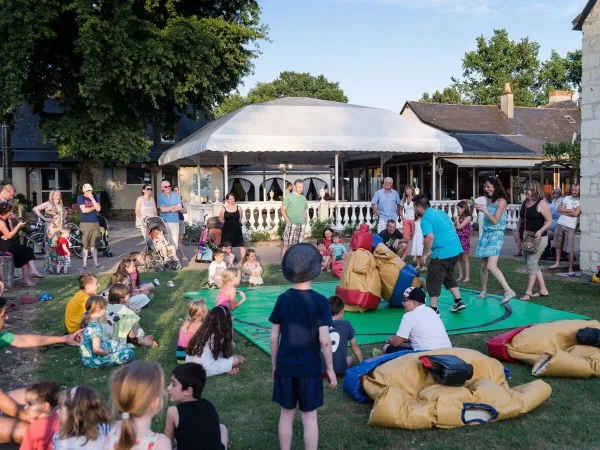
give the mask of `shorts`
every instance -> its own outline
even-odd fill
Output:
[[[185,221],[181,220],[179,222],[179,236],[182,238],[185,234]]]
[[[321,375],[304,377],[299,377],[281,376],[275,375],[274,380],[273,401],[285,409],[292,410],[298,406],[302,412],[310,412],[315,410],[323,405],[323,380]]]
[[[555,229],[554,239],[553,240],[555,249],[561,249],[568,253],[574,253],[575,235],[575,229],[566,227],[558,224]]]
[[[283,242],[284,246],[290,246],[304,241],[305,228],[305,224],[300,225],[294,224],[290,224],[286,223],[286,224],[283,236]]]
[[[398,352],[403,351],[413,350],[411,346],[406,345],[402,345],[396,346],[390,344],[385,350],[384,354],[389,354]]]
[[[69,255],[63,256],[59,255],[58,258],[58,263],[64,267],[65,268],[70,268],[71,266],[71,258]]]
[[[432,258],[428,266],[428,270],[426,280],[426,285],[427,291],[430,297],[439,297],[441,290],[442,283],[448,290],[459,286],[454,275],[454,269],[462,253],[454,257],[443,259]]]
[[[79,227],[82,234],[82,248],[85,250],[92,248],[95,248],[96,241],[100,236],[100,228],[98,222],[82,222]]]
[[[539,265],[539,260],[541,256],[545,250],[548,242],[548,236],[543,236],[540,241],[538,247],[536,254],[531,254],[523,251],[526,264],[526,267],[528,275],[536,275],[541,272]]]

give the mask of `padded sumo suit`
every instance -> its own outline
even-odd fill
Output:
[[[517,417],[532,410],[547,400],[551,393],[551,386],[540,379],[511,389],[506,381],[503,364],[474,350],[457,348],[432,351],[411,353],[400,356],[379,366],[369,375],[362,377],[362,389],[375,401],[369,420],[369,425],[410,429],[422,429],[435,427],[450,428],[473,424],[480,424]],[[419,360],[419,356],[447,354],[455,355],[473,366],[473,376],[462,388],[437,384],[429,371],[425,369]]]
[[[600,377],[600,348],[579,344],[577,340],[577,332],[583,328],[593,328],[600,329],[600,322],[593,320],[566,320],[535,325],[523,329],[517,333],[501,335],[488,341],[488,349],[490,349],[489,342],[504,336],[510,336],[504,342],[509,357],[533,366],[538,362],[544,353],[550,354],[550,358],[547,365],[533,375],[540,376],[571,377],[576,378]],[[492,356],[498,356],[489,351]]]
[[[350,253],[346,259],[340,281],[340,285],[336,287],[335,293],[346,303],[345,311],[361,311],[377,309],[380,302],[381,294],[381,283],[374,256],[371,252],[361,248],[359,248]]]

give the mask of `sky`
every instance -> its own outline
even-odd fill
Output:
[[[255,61],[254,74],[247,77],[238,92],[244,94],[258,82],[267,82],[276,78],[283,71],[308,72],[313,75],[323,75],[332,81],[338,81],[351,103],[386,109],[399,112],[406,101],[419,99],[423,93],[442,89],[450,84],[450,76],[462,77],[462,58],[466,52],[474,50],[476,36],[491,37],[494,29],[506,28],[512,41],[527,37],[540,44],[540,61],[548,59],[553,48],[563,55],[581,47],[582,32],[572,30],[571,21],[585,8],[586,0],[352,0],[259,0],[263,11],[261,21],[270,27],[269,37],[271,42],[260,42],[261,54]]]

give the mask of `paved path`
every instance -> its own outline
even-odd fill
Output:
[[[135,251],[142,251],[144,248],[144,243],[138,229],[136,229],[133,221],[113,221],[109,223],[110,229],[110,240],[113,257],[99,257],[99,263],[107,268],[101,271],[114,271],[121,260],[129,253]],[[280,263],[280,256],[281,248],[278,243],[272,243],[265,245],[265,243],[259,243],[254,247],[257,252],[259,260],[264,264],[275,264]],[[191,260],[183,264],[185,269],[193,269],[206,268],[206,264],[199,264],[193,261],[196,249],[196,245],[188,245],[184,247],[184,252]],[[501,253],[501,257],[512,258],[517,250],[513,235],[507,235]],[[71,273],[77,273],[82,264],[82,259],[75,257],[72,260]],[[471,238],[471,245],[474,254],[478,239],[476,235]],[[43,269],[43,256],[39,256],[36,265],[40,271]],[[576,254],[579,255],[579,247],[580,239],[578,235],[576,238]],[[88,271],[93,272],[100,272],[92,268],[91,258],[88,263]],[[349,242],[349,238],[346,238],[346,242]]]

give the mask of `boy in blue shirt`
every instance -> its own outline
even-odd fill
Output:
[[[305,243],[290,246],[282,261],[282,271],[285,278],[295,285],[279,296],[269,319],[273,323],[270,340],[274,383],[273,400],[281,406],[279,429],[280,448],[291,449],[293,423],[297,406],[299,406],[304,430],[305,448],[318,448],[318,432],[317,409],[323,405],[323,386],[321,366],[321,351],[325,361],[327,376],[332,389],[336,387],[337,381],[332,362],[332,350],[329,330],[332,320],[327,298],[311,289],[311,280],[319,276],[321,272],[322,257],[315,246]]]

